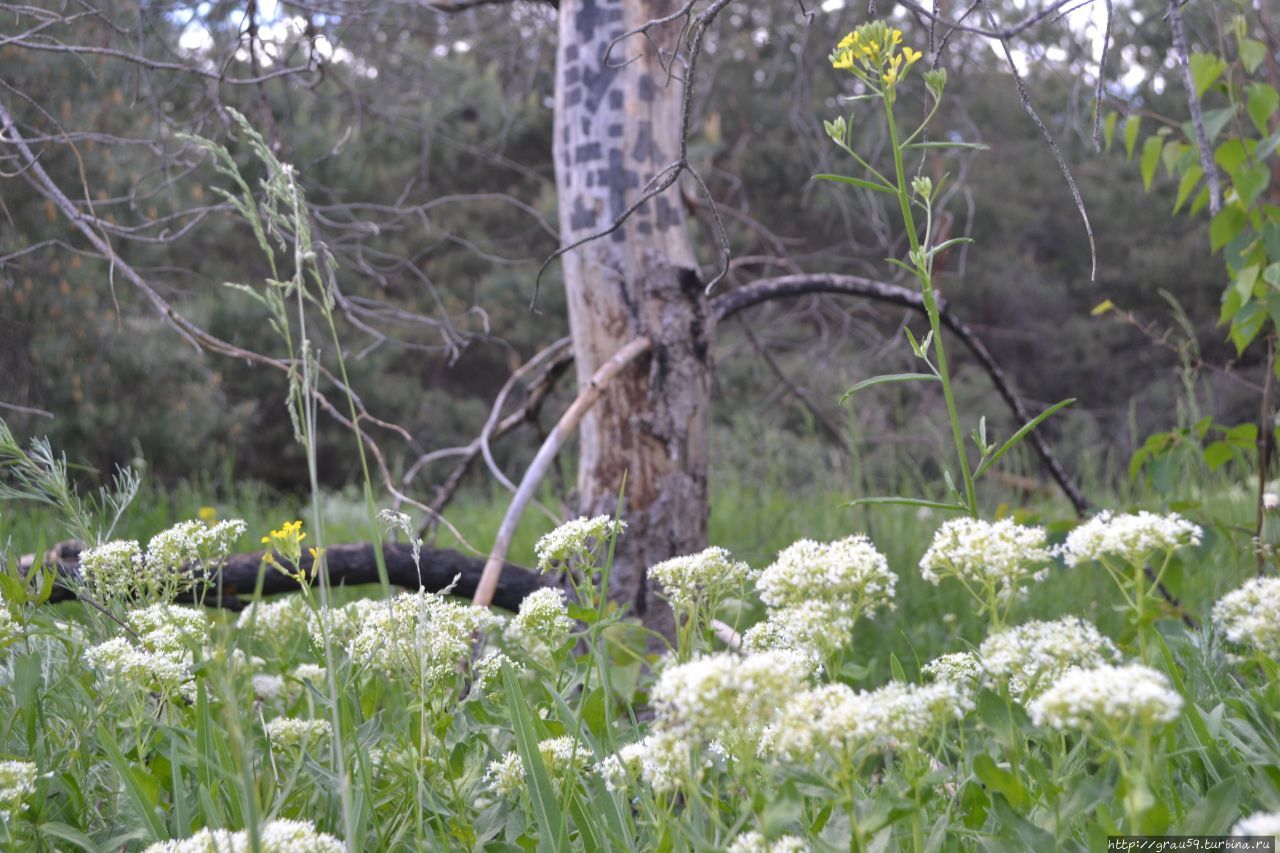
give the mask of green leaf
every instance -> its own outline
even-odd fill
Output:
[[[38,828],[41,835],[51,837],[76,846],[91,853],[97,853],[99,846],[93,842],[90,838],[80,831],[63,823],[43,823]]]
[[[1266,135],[1269,131],[1269,121],[1280,105],[1280,92],[1270,85],[1263,83],[1253,83],[1248,86],[1247,91],[1246,110],[1255,127],[1260,134]]]
[[[1210,228],[1210,239],[1212,252],[1216,252],[1245,230],[1246,219],[1244,211],[1235,204],[1224,207],[1211,221]]]
[[[1192,152],[1191,146],[1174,140],[1167,140],[1162,149],[1161,158],[1167,174],[1172,176],[1183,170],[1179,167],[1185,161],[1185,156]]]
[[[1209,143],[1213,142],[1237,113],[1233,107],[1204,111],[1202,116],[1206,139]],[[1194,139],[1198,136],[1194,123],[1190,120],[1181,124],[1181,129],[1185,138]]]
[[[1251,449],[1256,446],[1258,439],[1258,426],[1253,423],[1244,423],[1236,426],[1227,431],[1224,440],[1238,447],[1245,449]]]
[[[1153,136],[1148,138],[1144,144],[1140,162],[1140,166],[1145,190],[1149,191],[1160,161],[1164,141],[1158,136]]]
[[[1246,267],[1239,271],[1233,285],[1240,298],[1242,306],[1248,304],[1254,295],[1254,289],[1261,272],[1260,267],[1255,264]]]
[[[1240,308],[1235,314],[1231,321],[1229,336],[1237,350],[1237,354],[1241,355],[1262,329],[1268,316],[1266,310],[1256,301],[1251,301]]]
[[[517,751],[521,757],[529,787],[529,793],[541,831],[538,837],[539,850],[559,851],[569,849],[565,823],[547,770],[538,747],[539,743],[519,681],[509,663],[504,663],[502,669],[508,709],[516,738]]]
[[[1231,445],[1224,441],[1215,441],[1207,446],[1203,452],[1204,460],[1211,470],[1216,470],[1231,460],[1234,456],[1234,451]]]
[[[987,470],[1000,458],[1019,443],[1022,439],[1040,424],[1057,412],[1075,402],[1077,398],[1068,398],[1053,405],[1028,422],[1002,444],[999,448],[984,460],[975,471],[973,475],[975,479]]]
[[[811,180],[822,180],[847,184],[873,191],[894,194],[898,193],[896,189],[883,184],[853,177],[825,173],[812,176]]]
[[[901,497],[869,497],[855,499],[844,504],[844,506],[849,507],[868,505],[894,505],[913,506],[933,509],[968,512],[968,507],[961,503],[935,501]]]
[[[1230,138],[1217,147],[1214,153],[1214,161],[1227,173],[1233,172],[1249,159],[1249,153],[1244,140],[1237,138]]]
[[[979,143],[955,142],[921,142],[919,143],[912,143],[904,147],[904,149],[918,150],[939,149],[948,149],[977,150],[982,151],[989,150],[989,146]]]
[[[1173,211],[1176,214],[1199,182],[1203,175],[1203,169],[1198,165],[1193,165],[1184,172],[1180,181]]]
[[[1247,210],[1269,184],[1270,170],[1262,164],[1257,164],[1252,166],[1245,165],[1240,167],[1231,174],[1232,183],[1240,197],[1240,203]]]
[[[899,374],[890,374],[873,377],[860,381],[846,391],[839,400],[842,404],[859,391],[869,387],[882,384],[917,381],[940,381],[935,374],[915,373],[901,373]]]
[[[1190,68],[1197,95],[1201,96],[1222,74],[1227,69],[1227,63],[1215,55],[1202,53],[1193,53],[1189,59]]]
[[[998,766],[990,755],[984,753],[976,756],[973,761],[973,768],[976,776],[991,790],[1001,793],[1018,811],[1025,811],[1031,805],[1031,798],[1025,786],[1015,773]]]
[[[1261,64],[1266,55],[1266,44],[1260,41],[1246,38],[1241,40],[1239,46],[1239,56],[1249,74],[1253,74]]]
[[[97,727],[97,740],[107,754],[108,758],[123,782],[134,807],[143,821],[150,841],[159,841],[168,837],[157,809],[158,799],[158,786],[153,778],[149,777],[125,757],[115,739],[103,724]]]
[[[1123,135],[1126,155],[1126,159],[1131,159],[1133,154],[1138,137],[1141,123],[1141,117],[1137,115],[1132,115],[1126,119],[1123,131]]]
[[[1192,217],[1196,216],[1207,206],[1209,199],[1209,186],[1204,184],[1194,198],[1188,210],[1188,215]]]
[[[1109,152],[1113,142],[1117,119],[1117,114],[1113,112],[1108,114],[1103,124],[1103,135],[1105,146],[1104,150]]]

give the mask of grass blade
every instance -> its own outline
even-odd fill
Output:
[[[860,390],[877,385],[883,384],[916,381],[940,381],[935,374],[919,373],[900,373],[898,374],[886,374],[873,377],[860,381],[848,389],[840,398],[840,402],[843,403]]]
[[[1002,444],[1000,448],[991,455],[985,458],[974,472],[973,476],[975,480],[993,465],[1000,458],[1015,446],[1028,434],[1041,423],[1061,409],[1076,402],[1076,398],[1068,398],[1050,407],[1027,423],[1012,436]]]

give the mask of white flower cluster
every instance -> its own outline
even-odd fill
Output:
[[[340,647],[348,647],[367,622],[380,610],[387,610],[390,606],[389,602],[366,598],[353,601],[339,608],[326,608],[317,613],[311,612],[307,613],[307,629],[314,644],[321,649],[324,645],[326,635],[331,643]]]
[[[544,740],[539,743],[539,754],[551,778],[556,781],[562,781],[585,769],[591,754],[590,749],[569,735]],[[492,789],[501,797],[511,796],[519,791],[525,783],[523,763],[518,753],[513,751],[505,754],[502,759],[490,762],[485,777]]]
[[[251,627],[255,638],[280,646],[289,643],[295,638],[306,633],[312,618],[312,613],[300,597],[295,595],[271,602],[255,602],[239,614],[235,627],[241,631],[248,631]]]
[[[531,659],[545,665],[553,663],[555,653],[562,649],[569,640],[574,623],[568,614],[563,591],[556,588],[542,588],[526,596],[521,602],[517,614],[508,626],[506,634],[508,640],[512,642]]]
[[[1202,535],[1201,528],[1175,513],[1159,515],[1145,511],[1134,514],[1115,514],[1104,511],[1071,532],[1060,550],[1065,562],[1071,566],[1109,556],[1119,557],[1134,565],[1141,564],[1154,553],[1167,552],[1186,545],[1199,545]]]
[[[204,612],[192,608],[163,604],[153,604],[141,609],[129,611],[125,621],[138,635],[143,646],[152,650],[174,652],[191,651],[203,645],[208,638],[209,620]]]
[[[150,540],[145,555],[136,540],[117,540],[80,552],[80,574],[90,592],[98,599],[107,600],[146,597],[169,601],[193,586],[194,578],[188,567],[215,565],[225,560],[234,544],[245,533],[246,525],[241,519],[223,521],[211,526],[199,521],[182,522],[157,534]]]
[[[742,656],[726,652],[699,656],[686,663],[670,665],[660,674],[650,694],[663,725],[677,732],[740,745],[757,740],[760,733],[792,695],[806,688],[810,666],[803,657],[783,651],[769,651]]]
[[[741,834],[736,837],[727,849],[727,853],[805,853],[811,849],[810,845],[805,841],[793,835],[783,835],[771,840],[766,839],[763,834],[757,831],[751,831]]]
[[[137,645],[123,637],[117,637],[87,649],[84,658],[87,664],[112,682],[130,689],[159,693],[168,696],[180,693],[187,696],[193,689],[191,670],[194,649],[202,644],[207,637],[208,621],[204,614],[193,609],[162,604],[158,604],[128,613],[127,622],[137,635]]]
[[[938,530],[920,562],[922,578],[937,586],[943,577],[954,577],[968,584],[995,588],[1002,602],[1018,593],[1029,580],[1040,581],[1048,574],[1046,566],[1052,555],[1046,544],[1045,531],[1041,528],[1020,525],[1009,519],[992,522],[967,517],[948,520]]]
[[[780,552],[775,562],[762,571],[756,583],[760,596],[769,609],[767,622],[753,627],[744,638],[747,647],[755,650],[790,649],[809,658],[827,656],[848,645],[856,619],[884,608],[892,609],[897,579],[889,567],[887,560],[864,535],[855,535],[827,544],[803,538]]]
[[[926,686],[894,682],[872,691],[856,691],[842,683],[832,683],[799,693],[786,704],[781,714],[762,739],[761,753],[775,755],[785,761],[809,762],[834,752],[849,754],[859,749],[898,750],[914,745],[935,732],[949,720],[961,719],[973,706],[969,690],[951,681],[941,680]]]
[[[301,663],[292,671],[292,677],[303,682],[308,682],[319,685],[324,682],[327,674],[325,667],[312,663]]]
[[[281,717],[266,722],[265,731],[272,746],[278,749],[306,746],[312,742],[332,735],[332,726],[329,721],[321,719],[304,719]]]
[[[583,517],[567,522],[539,539],[535,546],[539,572],[546,572],[566,568],[571,561],[584,559],[592,555],[594,550],[610,536],[623,533],[627,524],[605,514],[590,519]]]
[[[959,652],[941,655],[923,666],[921,672],[934,681],[948,681],[966,688],[973,687],[982,676],[981,660],[972,652]]]
[[[1241,819],[1233,827],[1230,833],[1234,836],[1275,837],[1280,840],[1280,812],[1260,812]]]
[[[1074,669],[1069,671],[1027,706],[1034,723],[1058,729],[1091,729],[1096,722],[1116,730],[1134,722],[1144,726],[1156,726],[1173,721],[1179,716],[1184,701],[1161,672],[1140,664],[1121,666],[1103,666],[1091,669]]]
[[[36,767],[33,763],[19,760],[0,761],[0,819],[7,823],[27,808],[26,798],[35,793]]]
[[[367,609],[364,621],[350,642],[349,651],[353,661],[366,663],[392,677],[402,678],[414,685],[428,688],[457,676],[459,662],[470,654],[473,635],[492,626],[496,618],[488,609],[456,603],[438,594],[420,591],[396,595],[391,602]]]
[[[725,548],[711,547],[697,554],[673,558],[651,566],[647,575],[658,582],[675,611],[688,610],[700,604],[712,608],[727,595],[743,587],[751,574],[751,568],[746,562],[735,561]]]
[[[502,652],[493,651],[487,654],[476,663],[473,668],[473,690],[480,693],[492,701],[498,701],[504,694],[504,685],[502,677],[502,668],[504,663],[509,664],[518,674],[523,668]]]
[[[1274,658],[1280,654],[1280,578],[1253,578],[1240,588],[1227,594],[1215,604],[1212,612],[1213,620],[1232,642],[1251,646],[1263,654]]]
[[[86,586],[94,597],[102,600],[131,597],[139,587],[144,569],[144,560],[140,544],[135,540],[115,540],[96,547],[83,550],[80,554],[80,574]]]
[[[767,619],[751,627],[743,636],[743,649],[757,652],[770,650],[791,651],[802,656],[816,664],[849,644],[856,619],[853,610],[842,602],[815,600],[771,611]]]
[[[260,853],[345,853],[346,847],[340,840],[330,834],[318,832],[310,821],[279,819],[264,824],[259,828]],[[159,842],[144,849],[143,853],[249,853],[253,849],[248,832],[205,828],[188,839]]]
[[[245,521],[234,519],[219,522],[211,526],[199,521],[185,521],[155,535],[148,543],[146,561],[151,571],[177,573],[187,566],[198,563],[217,564],[226,559],[235,543],[246,531]]]
[[[1007,685],[1010,695],[1020,699],[1034,695],[1071,668],[1095,668],[1118,658],[1119,654],[1113,643],[1088,622],[1077,617],[1067,617],[1054,621],[1033,621],[989,636],[979,647],[978,656],[985,683],[992,686]]]
[[[892,607],[897,579],[889,567],[886,557],[878,551],[866,536],[856,535],[828,543],[821,543],[806,539],[800,540],[780,552],[776,560],[760,574],[757,585],[762,600],[773,609],[794,606],[814,599],[845,600],[855,603],[860,610],[873,611],[881,607]]]
[[[607,757],[596,765],[595,770],[603,779],[608,790],[612,792],[625,790],[631,779],[639,778],[656,794],[662,795],[678,790],[683,782],[692,777],[691,742],[673,731],[659,728],[652,731],[642,740],[625,746],[615,755]]]
[[[8,604],[3,594],[0,594],[0,647],[4,646],[11,640],[16,638],[20,632],[11,615]]]

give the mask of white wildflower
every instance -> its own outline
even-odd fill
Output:
[[[551,779],[562,781],[585,769],[591,754],[588,748],[570,736],[542,740],[539,744],[539,753]],[[506,797],[518,792],[525,782],[524,768],[519,754],[513,751],[505,754],[502,759],[490,762],[485,778],[491,787],[499,796]]]
[[[920,561],[921,574],[924,579],[937,586],[944,577],[954,577],[966,583],[995,591],[1001,601],[1006,601],[1022,589],[1026,583],[1043,579],[1042,567],[1051,559],[1043,528],[1018,525],[1011,519],[992,522],[971,518],[956,518],[947,521],[936,532],[929,548]]]
[[[769,651],[744,656],[728,653],[704,655],[682,664],[668,666],[661,674],[651,692],[651,697],[662,719],[677,733],[697,734],[709,739],[718,738],[739,751],[748,741],[754,744],[764,726],[768,724],[790,697],[806,687],[806,679],[810,669],[807,661],[799,655],[783,651]]]
[[[118,637],[87,649],[84,655],[85,663],[110,681],[131,689],[156,692],[167,695],[189,692],[191,686],[190,653],[165,649],[152,651],[136,647],[125,638]]]
[[[982,674],[981,662],[973,652],[946,653],[922,666],[922,673],[935,681],[948,681],[964,687],[972,687]]]
[[[1232,827],[1231,835],[1236,836],[1272,837],[1280,839],[1280,812],[1258,812],[1240,820]]]
[[[474,689],[492,701],[497,701],[503,697],[505,688],[502,676],[502,668],[505,663],[511,665],[514,671],[518,673],[522,670],[521,666],[513,661],[506,655],[501,652],[490,652],[478,661],[473,668],[474,682]]]
[[[661,795],[676,791],[694,776],[691,755],[693,746],[687,739],[668,729],[655,727],[643,740],[622,747],[616,755],[606,757],[594,767],[604,780],[608,791],[624,790],[631,779],[638,778],[656,794]]]
[[[775,562],[760,574],[756,584],[762,600],[772,609],[800,605],[811,600],[825,600],[845,603],[855,617],[863,613],[872,613],[881,608],[892,608],[897,578],[889,568],[887,560],[865,536],[857,535],[829,543],[821,543],[806,539],[800,540],[780,552]]]
[[[562,590],[553,588],[542,588],[525,597],[520,604],[518,612],[508,628],[506,637],[518,645],[531,659],[548,665],[552,662],[555,653],[564,647],[574,626],[573,620],[569,617]]]
[[[786,761],[811,762],[824,755],[845,754],[864,748],[875,750],[900,749],[913,745],[932,734],[948,721],[962,718],[973,706],[968,691],[948,680],[926,685],[915,685],[893,682],[873,691],[858,691],[838,682],[798,693],[788,702],[762,742],[761,754],[774,754]]]
[[[33,763],[19,760],[0,761],[0,819],[7,823],[27,808],[27,799],[34,793],[37,770]]]
[[[346,849],[342,842],[330,834],[318,832],[310,821],[279,819],[262,825],[258,833],[261,853],[344,853]],[[253,849],[248,832],[205,828],[188,839],[159,842],[144,849],[143,853],[249,853]]]
[[[490,762],[485,775],[485,780],[493,791],[500,797],[509,797],[519,792],[524,783],[524,771],[520,756],[515,752],[508,752],[501,759]]]
[[[281,646],[306,633],[312,617],[312,613],[299,596],[291,596],[272,602],[254,602],[239,615],[235,627],[241,631],[253,630],[253,636],[274,646]]]
[[[292,677],[300,681],[319,684],[325,681],[326,677],[326,669],[322,666],[312,663],[301,663],[292,671]]]
[[[1060,551],[1068,565],[1101,559],[1105,556],[1117,556],[1134,565],[1142,564],[1154,553],[1168,552],[1186,545],[1199,545],[1202,535],[1201,528],[1175,513],[1159,515],[1145,511],[1134,514],[1114,514],[1104,511],[1072,531]]]
[[[1273,658],[1280,655],[1280,578],[1254,578],[1245,583],[1242,587],[1227,594],[1215,604],[1212,613],[1213,620],[1232,642],[1251,646],[1261,653]]]
[[[22,635],[21,634],[20,626],[15,622],[10,611],[8,603],[2,594],[0,594],[0,648]]]
[[[381,611],[387,611],[391,606],[389,602],[375,599],[358,599],[338,608],[325,608],[316,613],[310,611],[307,615],[308,631],[316,647],[323,647],[326,635],[331,643],[337,646],[347,647],[370,619]]]
[[[763,834],[757,831],[750,831],[738,835],[727,848],[727,853],[805,853],[811,849],[810,845],[802,839],[793,835],[783,835],[771,840],[766,839]]]
[[[1179,716],[1183,703],[1182,698],[1172,689],[1165,675],[1140,663],[1123,666],[1103,666],[1091,669],[1074,669],[1066,673],[1028,705],[1028,711],[1036,725],[1048,725],[1057,729],[1089,729],[1097,722],[1113,729],[1122,728],[1133,722],[1146,726],[1154,726],[1171,722]]]
[[[332,726],[329,721],[321,719],[304,719],[281,717],[266,722],[265,731],[272,746],[276,748],[287,748],[306,745],[316,740],[330,736],[332,732]]]
[[[457,603],[433,592],[400,593],[387,605],[370,608],[364,612],[365,619],[348,646],[353,660],[368,664],[390,676],[406,680],[413,685],[430,687],[458,676],[457,664],[470,654],[473,634],[491,627],[493,616],[487,609]]]
[[[90,593],[100,600],[132,597],[143,583],[143,558],[140,544],[134,540],[116,540],[96,547],[83,550],[80,554],[80,574]]]
[[[286,692],[286,683],[282,676],[260,673],[252,676],[251,683],[255,696],[261,700],[271,700]]]
[[[754,653],[770,651],[779,651],[788,652],[804,658],[810,670],[816,674],[821,668],[821,655],[817,649],[802,644],[791,632],[789,627],[770,617],[750,627],[742,636],[742,649],[744,653]]]
[[[730,553],[722,547],[711,547],[697,554],[672,558],[650,567],[648,575],[660,585],[666,598],[677,611],[690,609],[700,604],[712,608],[727,595],[741,588],[750,576],[751,568],[747,563],[733,560]]]
[[[811,660],[818,661],[829,657],[850,644],[856,619],[852,608],[845,602],[816,599],[770,611],[767,620],[748,629],[744,638],[744,650],[791,649]]]
[[[138,635],[143,646],[151,650],[178,653],[201,646],[208,639],[209,621],[204,612],[191,608],[161,603],[130,611],[126,617],[126,622]]]
[[[595,549],[612,535],[620,534],[625,530],[626,524],[607,515],[601,515],[590,519],[583,517],[567,522],[539,539],[535,546],[539,572],[546,572],[564,568],[572,561],[589,557]]]
[[[1015,698],[1023,699],[1033,695],[1072,667],[1094,668],[1115,659],[1119,654],[1113,643],[1091,624],[1077,617],[1066,617],[1052,622],[1034,621],[989,636],[979,647],[978,656],[985,682],[993,686],[1007,684],[1010,694]]]

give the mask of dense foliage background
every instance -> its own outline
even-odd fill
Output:
[[[271,352],[274,339],[257,306],[221,283],[261,280],[267,273],[243,224],[216,205],[218,180],[178,132],[227,139],[226,106],[241,109],[297,169],[313,203],[317,233],[337,253],[342,294],[420,313],[431,320],[343,312],[341,334],[368,410],[409,430],[415,442],[387,441],[397,471],[422,452],[471,440],[510,369],[567,330],[553,264],[531,313],[535,270],[557,244],[550,146],[554,8],[524,3],[445,16],[409,7],[344,6],[338,15],[259,3],[249,20],[237,4],[116,4],[103,7],[157,57],[196,64],[244,43],[227,73],[248,77],[311,56],[321,70],[236,87],[92,54],[74,55],[0,47],[7,103],[26,128],[43,130],[42,163],[63,186],[80,188],[97,215],[119,227],[117,250],[163,287],[163,295],[212,332],[247,348]],[[1255,355],[1203,380],[1199,361],[1226,366],[1233,355],[1213,321],[1224,274],[1208,251],[1205,222],[1170,216],[1174,188],[1167,178],[1144,197],[1136,163],[1093,149],[1090,131],[1096,37],[1090,27],[1050,22],[1032,29],[1017,42],[1029,92],[1076,174],[1098,240],[1098,276],[1090,281],[1089,242],[1052,153],[1022,108],[1002,56],[982,42],[957,39],[942,60],[952,70],[949,104],[935,123],[991,146],[974,157],[935,163],[938,178],[951,171],[953,234],[970,234],[977,244],[946,259],[938,287],[1004,365],[1032,409],[1069,395],[1080,400],[1049,432],[1072,473],[1090,477],[1127,456],[1146,435],[1203,412],[1230,424],[1256,417]],[[144,459],[151,477],[169,483],[210,472],[296,490],[306,477],[276,377],[237,361],[198,353],[159,319],[18,177],[0,177],[0,402],[46,410],[53,418],[5,412],[18,434],[42,434],[97,472]],[[884,262],[896,233],[883,207],[808,180],[813,173],[846,168],[821,132],[821,119],[841,112],[837,77],[821,70],[831,43],[862,17],[862,9],[829,2],[807,18],[792,4],[769,0],[735,10],[718,22],[699,83],[692,154],[722,209],[736,261],[725,288],[792,268],[894,277]],[[900,326],[922,322],[899,309],[814,296],[796,304],[763,308],[722,330],[714,419],[733,444],[767,433],[821,442],[838,458],[876,448],[885,472],[941,441],[940,394],[932,387],[904,386],[839,407],[835,400],[851,383],[910,361]],[[1158,3],[1119,8],[1108,80],[1109,104],[1135,112],[1183,114],[1177,85],[1165,93],[1166,45]],[[321,474],[330,486],[350,482],[357,468],[339,427],[321,424]],[[1004,430],[1008,420],[984,374],[961,359],[962,390]],[[690,186],[685,193],[710,270],[716,242],[705,202]],[[110,40],[106,22],[80,19],[58,31],[79,43]],[[1106,298],[1134,314],[1152,333],[1089,310]],[[538,437],[527,429],[499,458],[527,458]],[[1189,20],[1195,39],[1211,39],[1209,9]],[[899,14],[911,42],[923,43],[926,30]],[[247,175],[257,168],[243,146],[233,146]],[[443,475],[429,466],[418,488]],[[388,340],[365,332],[374,318]],[[1175,305],[1194,321],[1178,326]],[[244,36],[255,21],[259,42]]]

